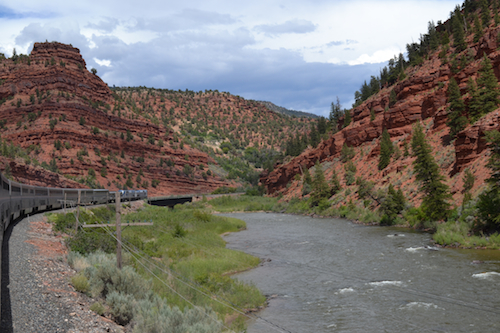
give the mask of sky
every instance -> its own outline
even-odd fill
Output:
[[[343,107],[350,108],[354,100],[354,93],[372,75],[377,76],[390,58],[405,51],[407,43],[418,42],[420,35],[426,33],[429,21],[447,20],[451,11],[462,2],[445,0],[350,0],[260,0],[246,1],[224,0],[205,1],[137,0],[74,1],[60,0],[2,0],[0,8],[0,52],[11,57],[14,47],[18,53],[30,54],[35,42],[56,41],[78,47],[89,68],[95,68],[99,76],[110,86],[142,86],[167,89],[200,91],[209,90],[225,91],[249,99],[270,101],[286,108],[328,116],[331,104],[338,97]]]

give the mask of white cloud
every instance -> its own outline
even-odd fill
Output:
[[[94,57],[93,59],[97,64],[101,66],[110,67],[111,65],[111,61],[109,60],[103,59],[105,60],[101,60]]]
[[[224,90],[249,98],[272,101],[295,109],[327,114],[330,103],[338,95],[346,108],[360,84],[371,75],[377,75],[384,62],[405,49],[405,44],[418,40],[419,35],[426,32],[428,20],[445,20],[456,4],[453,0],[369,0],[338,1],[316,0],[312,2],[289,0],[284,7],[281,1],[273,0],[246,2],[219,0],[216,7],[211,2],[192,0],[180,2],[167,2],[160,0],[144,0],[140,2],[128,0],[70,2],[63,0],[44,2],[33,0],[4,0],[2,6],[7,14],[0,21],[0,50],[8,55],[14,46],[18,52],[28,53],[34,42],[55,41],[71,44],[79,48],[89,68],[95,67],[105,82],[110,84],[132,86],[142,85],[160,88],[201,90],[208,89]],[[52,13],[35,16],[26,13]]]
[[[372,64],[384,62],[394,57],[394,55],[398,55],[400,53],[404,52],[404,51],[397,48],[390,48],[390,49],[375,51],[371,56],[367,54],[362,55],[356,59],[348,62],[349,65],[354,66],[352,65],[368,64]]]

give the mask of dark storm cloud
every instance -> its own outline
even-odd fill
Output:
[[[112,67],[100,66],[90,60],[89,67],[96,67],[103,80],[111,85],[122,86],[135,86],[142,85],[150,87],[199,91],[209,89],[224,91],[250,99],[268,100],[285,107],[327,115],[330,104],[338,95],[345,107],[349,107],[353,97],[353,91],[359,89],[360,78],[367,78],[378,73],[380,65],[368,65],[352,66],[321,63],[306,63],[299,54],[284,49],[276,50],[257,50],[243,47],[254,42],[246,29],[232,33],[228,33],[223,36],[191,35],[180,38],[164,36],[146,43],[126,44],[117,38],[95,37],[91,40],[97,45],[89,51],[88,59],[105,59],[111,61]]]

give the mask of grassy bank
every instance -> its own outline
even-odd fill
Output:
[[[224,241],[220,235],[227,232],[235,232],[245,228],[245,223],[241,220],[212,215],[200,204],[179,205],[172,209],[146,205],[136,211],[122,216],[122,221],[153,221],[154,227],[127,227],[122,232],[124,253],[128,253],[128,264],[145,279],[151,279],[151,290],[166,300],[168,304],[183,309],[194,305],[209,308],[217,313],[218,318],[223,320],[235,314],[235,308],[243,310],[257,308],[265,304],[265,298],[254,286],[250,286],[228,276],[228,274],[249,269],[258,265],[259,259],[245,253],[226,249]],[[70,234],[67,243],[71,250],[84,254],[88,254],[98,250],[113,253],[116,248],[116,241],[112,235],[113,228],[79,229],[78,233],[74,232],[75,220],[73,212],[66,214],[50,214],[49,219],[54,225],[54,229]],[[110,206],[80,211],[80,222],[93,223],[105,221],[114,221],[114,208]],[[241,328],[242,320],[232,323],[234,330]]]
[[[378,211],[364,205],[361,201],[356,204],[351,201],[347,205],[343,205],[336,208],[332,206],[332,202],[324,201],[312,208],[309,200],[295,198],[287,202],[280,202],[275,198],[270,198],[246,196],[238,197],[221,197],[207,202],[214,210],[222,212],[237,211],[270,211],[280,213],[311,215],[336,218],[343,218],[367,224],[378,225],[383,225],[382,215]],[[500,249],[500,236],[497,232],[487,236],[479,232],[475,232],[476,214],[473,201],[465,208],[459,207],[453,210],[447,222],[440,223],[422,220],[420,209],[408,206],[404,210],[390,225],[394,225],[433,232],[433,238],[436,243],[443,246],[470,248]]]

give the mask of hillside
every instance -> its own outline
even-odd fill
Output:
[[[318,116],[314,114],[306,112],[287,109],[283,107],[275,105],[274,103],[266,101],[258,101],[261,103],[266,106],[269,110],[282,114],[298,117],[307,117],[315,119],[319,117]]]
[[[0,119],[2,144],[1,161],[7,175],[18,181],[31,184],[70,187],[100,187],[115,190],[119,188],[147,188],[152,195],[192,193],[206,193],[222,186],[243,186],[247,180],[239,178],[243,171],[230,173],[222,168],[219,162],[241,157],[245,148],[252,147],[278,152],[290,132],[308,132],[310,119],[304,118],[294,119],[270,111],[262,104],[218,91],[193,92],[189,91],[173,91],[141,87],[111,89],[94,73],[89,72],[79,50],[69,45],[54,43],[36,43],[30,55],[16,55],[9,59],[0,59]]]
[[[491,61],[497,81],[500,77],[500,50],[498,9],[494,3],[489,8],[487,22],[480,35],[474,32],[474,18],[487,11],[476,6],[453,12],[455,16],[464,15],[468,29],[463,26],[465,46],[461,47],[457,45],[458,38],[450,20],[439,24],[434,31],[436,40],[441,41],[414,62],[403,62],[405,70],[394,78],[394,83],[385,81],[381,90],[359,102],[350,112],[353,121],[343,129],[343,117],[339,122],[339,131],[320,143],[317,148],[307,150],[297,157],[268,174],[263,174],[261,180],[271,195],[282,196],[287,200],[302,196],[303,183],[302,176],[304,168],[312,168],[319,160],[328,181],[335,170],[339,176],[343,190],[330,200],[337,206],[347,204],[350,200],[361,201],[358,194],[360,187],[354,183],[346,185],[346,164],[340,160],[342,146],[354,147],[355,154],[352,160],[356,168],[355,176],[374,183],[375,189],[386,190],[389,184],[401,189],[408,200],[418,205],[422,199],[413,170],[414,157],[405,153],[412,137],[413,125],[421,121],[426,132],[426,138],[432,147],[434,157],[453,194],[453,204],[458,205],[462,202],[464,172],[468,168],[476,178],[472,192],[475,196],[486,186],[484,181],[491,174],[486,167],[489,151],[483,134],[487,131],[500,128],[498,104],[494,111],[486,114],[476,121],[471,113],[470,107],[472,95],[468,88],[470,77],[477,81],[484,57]],[[459,85],[461,97],[467,107],[463,116],[467,118],[467,124],[454,138],[450,137],[449,116],[449,97],[448,88],[452,77]],[[380,153],[380,138],[385,127],[388,131],[393,144],[396,148],[389,165],[383,170],[377,169]],[[430,31],[422,40],[432,35]],[[423,41],[418,47],[423,48]]]

